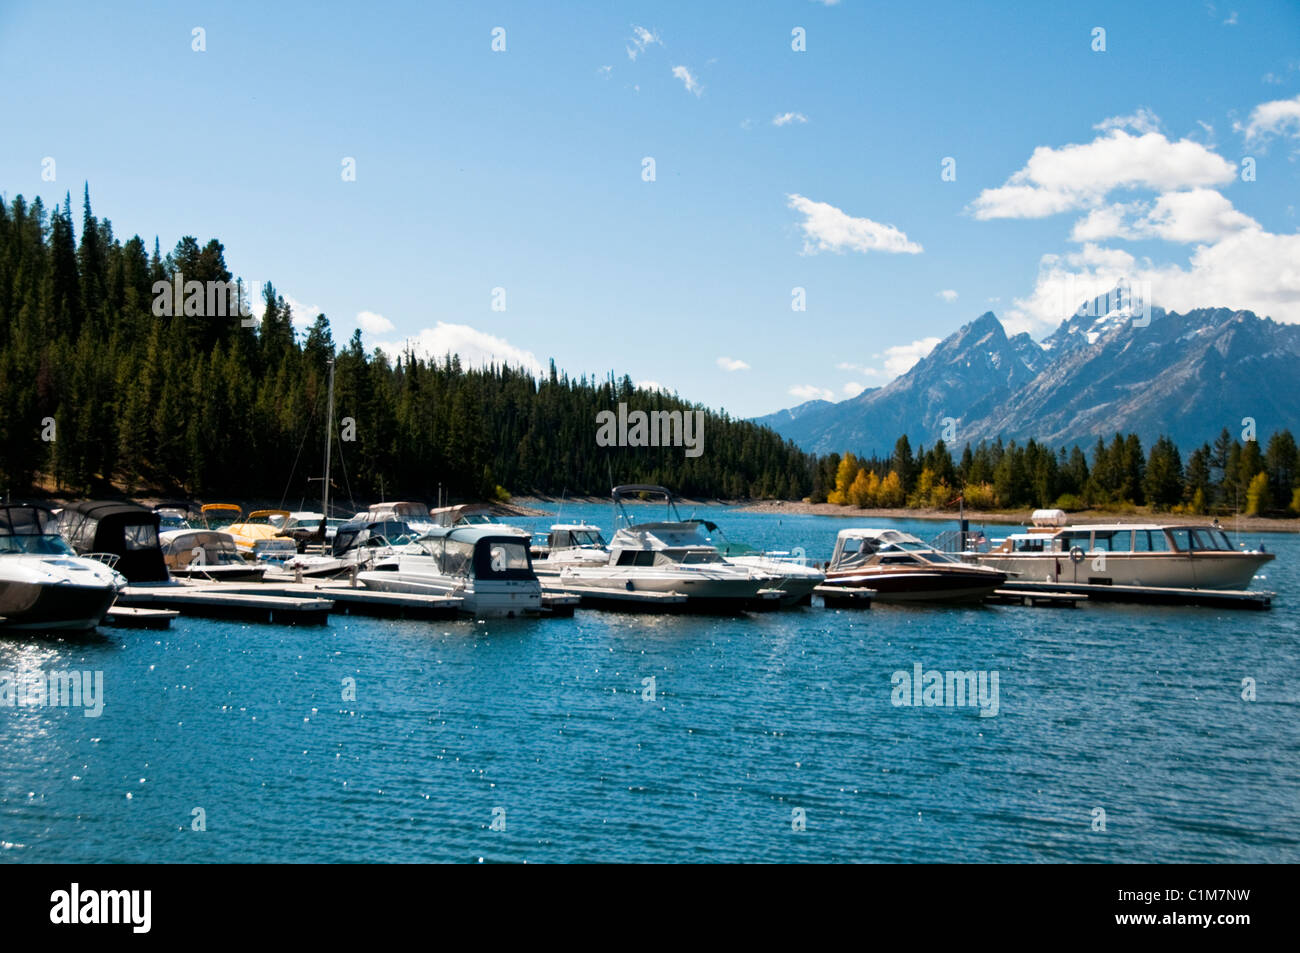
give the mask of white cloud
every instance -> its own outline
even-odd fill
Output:
[[[1099,206],[1111,190],[1142,188],[1166,191],[1228,183],[1236,177],[1236,166],[1199,143],[1184,139],[1172,142],[1156,131],[1134,136],[1120,128],[1111,128],[1109,133],[1086,144],[1036,148],[1024,168],[1013,174],[1002,187],[984,190],[969,206],[976,219],[1013,218],[1038,218],[1062,212]]]
[[[723,356],[716,359],[716,362],[719,368],[731,372],[750,369],[750,366],[745,361]]]
[[[825,250],[841,252],[845,249],[862,252],[877,251],[914,254],[922,252],[922,246],[909,240],[905,233],[891,225],[885,225],[866,218],[856,218],[829,204],[814,201],[797,194],[789,194],[788,207],[802,214],[805,220],[799,224],[805,235],[804,254],[812,254]]]
[[[812,385],[796,385],[790,387],[788,392],[791,395],[805,401],[817,399],[829,401],[833,400],[835,396],[834,392],[828,389],[822,388]]]
[[[787,112],[773,117],[772,124],[779,127],[792,123],[804,124],[808,122],[807,117],[798,112]]]
[[[892,380],[906,373],[920,360],[928,355],[942,339],[938,337],[926,337],[907,344],[893,346],[872,355],[872,359],[883,360],[883,368],[848,362],[841,362],[836,365],[837,369],[857,372],[868,376]]]
[[[662,41],[657,32],[635,25],[632,27],[633,36],[629,42],[633,45],[625,47],[629,59],[635,61],[640,53],[653,44],[662,46]]]
[[[374,312],[362,311],[357,314],[357,324],[364,332],[372,334],[381,334],[394,330],[395,325],[387,318]]]
[[[671,71],[673,76],[681,80],[686,90],[698,97],[702,94],[702,88],[695,77],[691,73],[687,67],[683,65],[673,66]]]
[[[325,310],[317,305],[306,305],[286,293],[282,296],[291,309],[293,327],[302,328],[308,328],[315,322],[316,316]],[[257,306],[259,313],[264,313],[264,306],[260,301]]]
[[[928,355],[941,340],[939,337],[928,337],[903,345],[899,345],[887,348],[883,353],[886,375],[892,379],[902,375],[912,368],[917,362]]]
[[[936,296],[941,298],[946,302],[950,303],[954,301],[958,298],[958,294],[955,290],[949,289],[938,291]]]
[[[1185,266],[1177,264],[1154,264],[1149,260],[1138,260],[1124,251],[1087,245],[1083,252],[1065,256],[1043,255],[1035,287],[1027,297],[1017,299],[1004,321],[1009,332],[1042,332],[1055,326],[1086,299],[1109,292],[1122,277],[1134,284],[1147,283],[1153,305],[1180,312],[1202,307],[1223,307],[1248,310],[1284,323],[1300,324],[1300,234],[1278,235],[1254,227],[1235,230],[1213,244],[1198,244]]]
[[[858,396],[866,388],[863,384],[853,381],[845,383],[842,387],[843,392],[847,398],[852,398]]]
[[[459,355],[463,364],[474,366],[495,363],[521,367],[535,374],[542,374],[542,365],[531,352],[513,346],[503,339],[465,325],[439,322],[432,328],[424,328],[416,335],[401,341],[377,344],[391,359],[399,358],[409,346],[420,357],[439,360],[449,353]]]
[[[666,393],[671,393],[670,388],[654,380],[639,380],[633,382],[635,388],[650,391],[658,391]]]
[[[1243,127],[1240,123],[1233,124],[1236,131],[1243,133],[1248,145],[1261,145],[1274,136],[1281,135],[1300,139],[1300,94],[1292,99],[1271,101],[1257,105],[1252,111],[1249,122]]]
[[[607,78],[611,75],[612,69],[612,65],[603,65],[597,68],[597,74],[603,78]]]
[[[1255,220],[1234,208],[1231,202],[1218,191],[1211,189],[1193,189],[1162,194],[1152,203],[1115,204],[1095,209],[1075,224],[1070,237],[1073,242],[1094,242],[1117,238],[1131,240],[1154,238],[1177,243],[1191,243],[1216,241],[1240,229],[1260,227]]]
[[[1134,114],[1127,116],[1110,117],[1097,124],[1093,128],[1100,131],[1105,131],[1113,129],[1129,129],[1140,134],[1160,132],[1161,124],[1159,117],[1152,111],[1145,107],[1139,107]]]

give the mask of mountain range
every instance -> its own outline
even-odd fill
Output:
[[[1167,434],[1185,451],[1215,438],[1224,426],[1238,437],[1245,418],[1252,418],[1260,438],[1300,423],[1300,327],[1225,308],[1197,309],[1181,314],[1152,306],[1146,316],[1105,307],[1111,297],[1103,296],[1083,306],[1040,343],[1024,333],[1009,336],[997,316],[989,311],[940,342],[928,355],[891,383],[840,402],[815,400],[756,419],[809,451],[888,456],[897,438],[905,433],[914,447],[944,438],[951,451],[995,437],[1023,442],[1031,438],[1054,447],[1078,444],[1087,449],[1099,438],[1135,431],[1146,445]]]

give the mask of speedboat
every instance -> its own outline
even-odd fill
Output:
[[[243,553],[256,555],[260,544],[277,538],[290,515],[287,510],[254,510],[245,518],[225,526],[223,530],[232,536],[237,547]]]
[[[182,529],[161,532],[159,537],[164,560],[172,577],[226,581],[261,581],[267,567],[250,562],[239,551],[229,533],[219,531],[198,529]]]
[[[1035,511],[1031,528],[994,542],[987,552],[962,553],[965,562],[1006,572],[1018,581],[1225,590],[1247,590],[1257,572],[1276,556],[1271,552],[1237,549],[1220,526],[1213,524],[1111,523],[1065,525],[1062,511]]]
[[[776,577],[751,566],[741,566],[728,561],[704,534],[704,521],[682,519],[669,491],[661,486],[633,484],[615,487],[612,491],[617,528],[602,561],[597,561],[597,551],[586,552],[552,576],[558,586],[568,591],[601,590],[640,591],[685,597],[688,607],[733,610],[777,605],[781,597],[775,590]],[[669,520],[635,523],[624,504],[634,498],[664,500]]]
[[[394,561],[386,561],[382,567],[359,573],[358,580],[368,588],[386,592],[452,596],[462,599],[461,610],[477,617],[512,617],[541,614],[542,608],[542,588],[531,562],[527,535],[493,526],[453,526],[435,528],[402,550]]]
[[[543,544],[534,547],[534,553],[542,555],[540,561],[535,562],[534,567],[539,576],[556,576],[565,566],[602,565],[608,563],[608,545],[598,527],[584,523],[571,524],[552,524]]]
[[[394,561],[404,547],[419,537],[407,523],[399,521],[382,521],[354,520],[346,523],[338,528],[328,547],[316,552],[295,553],[267,573],[280,579],[287,575],[317,578],[331,578],[365,570]]]
[[[826,573],[825,587],[873,590],[876,602],[908,602],[978,603],[984,600],[1006,581],[1006,573],[993,568],[965,564],[909,534],[891,529],[856,528],[841,530],[837,536],[834,552]]]
[[[0,629],[86,631],[100,624],[127,582],[123,576],[112,568],[113,556],[98,558],[79,557],[58,532],[54,515],[39,507],[24,505],[0,506]]]

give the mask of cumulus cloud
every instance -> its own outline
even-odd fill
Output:
[[[1039,218],[1063,212],[1097,207],[1112,190],[1146,188],[1163,192],[1225,184],[1236,178],[1236,166],[1202,144],[1185,139],[1172,142],[1158,131],[1133,135],[1121,128],[1111,128],[1107,134],[1085,144],[1074,144],[1058,148],[1039,146],[1024,167],[1012,175],[1003,186],[983,190],[968,208],[977,219],[1014,218]]]
[[[634,382],[634,388],[650,391],[657,391],[665,393],[671,393],[670,389],[659,382],[652,380],[639,380]]]
[[[953,302],[958,298],[958,294],[955,290],[949,289],[938,291],[936,296],[949,303]]]
[[[833,400],[835,396],[833,391],[813,385],[796,385],[789,388],[789,394],[804,401],[817,399],[829,401]]]
[[[400,341],[377,344],[378,348],[382,350],[392,359],[399,357],[409,348],[419,357],[440,361],[447,354],[458,354],[462,363],[471,366],[482,366],[490,363],[505,364],[523,368],[535,374],[542,374],[542,365],[532,353],[509,344],[506,340],[465,325],[439,322],[433,328],[424,328],[414,336]]]
[[[682,81],[686,90],[698,97],[702,94],[702,88],[697,80],[691,73],[687,67],[683,65],[673,66],[671,71],[673,76]]]
[[[859,395],[866,387],[862,384],[855,381],[851,381],[846,383],[842,386],[842,390],[846,397],[850,399]]]
[[[772,124],[778,127],[793,123],[804,124],[808,122],[807,117],[801,113],[797,112],[787,112],[773,117]]]
[[[926,337],[907,344],[892,346],[872,355],[873,359],[882,362],[879,366],[841,362],[836,365],[837,369],[851,371],[886,380],[892,380],[906,373],[919,361],[928,355],[942,339],[938,337]]]
[[[395,324],[382,315],[369,311],[362,311],[357,314],[357,324],[364,332],[372,334],[381,334],[394,330]]]
[[[866,218],[853,217],[827,203],[817,202],[797,194],[789,194],[787,206],[803,215],[804,219],[800,224],[805,236],[803,252],[810,255],[825,250],[840,252],[847,250],[862,252],[879,251],[893,253],[917,254],[922,252],[922,245],[909,240],[906,234],[894,226],[882,224]]]
[[[1004,322],[1009,332],[1040,332],[1052,328],[1086,300],[1111,291],[1121,279],[1149,289],[1151,303],[1170,310],[1185,311],[1201,307],[1224,307],[1248,310],[1284,323],[1300,323],[1300,234],[1278,235],[1255,227],[1236,230],[1213,244],[1198,244],[1185,265],[1154,263],[1119,250],[1089,244],[1079,254],[1043,256],[1034,289],[1025,297],[1016,299]]]
[[[1292,99],[1271,101],[1257,105],[1252,111],[1249,121],[1244,125],[1237,123],[1234,128],[1243,134],[1247,144],[1252,146],[1261,145],[1277,135],[1300,139],[1300,94]]]
[[[1093,242],[1114,239],[1136,240],[1153,238],[1176,243],[1213,242],[1244,228],[1259,228],[1259,223],[1247,215],[1235,209],[1231,202],[1218,191],[1211,189],[1194,189],[1186,191],[1163,193],[1152,203],[1119,203],[1095,209],[1075,224],[1070,237],[1075,242]]]
[[[1152,111],[1145,107],[1139,107],[1135,113],[1127,116],[1110,117],[1097,124],[1092,128],[1101,131],[1105,131],[1113,129],[1129,129],[1140,134],[1160,132],[1161,124],[1159,117]]]
[[[630,60],[635,61],[640,53],[652,45],[662,45],[662,41],[657,32],[637,25],[632,25],[633,35],[625,49]]]
[[[717,366],[725,371],[732,372],[751,369],[745,361],[724,356],[716,359]]]

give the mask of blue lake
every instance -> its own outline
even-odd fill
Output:
[[[100,718],[58,708],[0,708],[0,860],[9,862],[638,861],[1296,862],[1300,856],[1300,689],[1297,685],[1300,539],[1276,533],[1263,538],[1278,556],[1255,586],[1279,592],[1271,612],[1122,606],[941,608],[803,609],[738,617],[625,615],[580,610],[573,619],[430,623],[334,616],[327,626],[301,628],[180,618],[165,632],[104,629],[104,639],[84,643],[0,637],[0,671],[102,670],[107,701]],[[892,704],[892,673],[925,668],[998,672],[999,712],[982,718],[978,708],[899,707]],[[827,559],[842,519],[741,514],[724,507],[700,507],[732,539]],[[610,507],[568,504],[562,515],[610,528]],[[862,525],[898,525],[928,539],[950,525],[863,519]],[[1257,701],[1242,699],[1246,678],[1255,680]],[[356,680],[356,700],[342,700],[347,678]],[[200,808],[207,830],[191,829]]]

